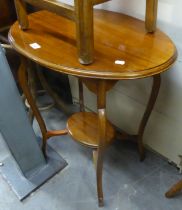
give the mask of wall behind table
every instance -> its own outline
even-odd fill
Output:
[[[182,153],[182,14],[181,10],[182,6],[182,1],[178,0],[159,0],[158,17],[158,27],[169,35],[176,45],[179,53],[178,59],[175,65],[168,71],[162,74],[162,84],[159,96],[155,107],[144,134],[144,142],[154,150],[178,164],[179,160],[178,155]],[[131,133],[135,133],[137,130],[139,122],[145,109],[147,100],[149,96],[152,82],[150,78],[132,81],[121,81],[108,93],[107,102],[107,110],[108,118],[117,126]],[[113,0],[96,7],[124,13],[144,20],[145,12],[145,0]],[[96,109],[96,97],[85,88],[86,105],[90,108],[94,110]],[[78,99],[77,81],[72,76],[70,79],[73,97]],[[64,1],[67,2],[73,3],[73,1]]]

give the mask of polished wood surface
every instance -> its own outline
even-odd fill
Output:
[[[74,8],[73,6],[60,2],[62,1],[54,0],[20,0],[18,1],[23,1],[28,3],[38,8],[47,10],[60,15],[69,19],[73,20],[75,19]]]
[[[64,17],[72,20],[75,21],[76,25],[76,36],[77,48],[79,60],[80,63],[85,65],[90,64],[93,62],[93,50],[94,46],[93,29],[93,9],[94,5],[102,3],[107,1],[109,0],[74,0],[74,6],[69,5],[61,2],[57,0],[14,0],[15,2],[16,10],[18,19],[20,26],[21,29],[26,30],[29,28],[29,21],[27,17],[25,2],[30,4],[41,9],[44,9],[49,11],[60,15]]]
[[[77,44],[78,50],[79,62],[82,64],[91,64],[94,60],[94,51],[93,53],[94,47],[94,41],[93,22],[93,1],[91,0],[75,0],[75,12],[76,30]]]
[[[98,148],[99,144],[99,123],[98,121],[99,119],[97,114],[90,112],[80,112],[74,114],[68,119],[67,126],[69,134],[71,135],[74,140],[82,144],[92,148]],[[105,142],[107,145],[111,143],[113,141],[115,134],[114,128],[112,126],[108,121],[107,123],[107,127],[106,142]]]
[[[147,31],[150,32],[155,32],[156,28],[157,18],[158,2],[158,0],[146,0],[146,6],[145,21],[145,26]]]
[[[26,5],[24,1],[22,0],[14,0],[16,10],[17,16],[18,22],[19,20],[19,25],[22,30],[26,30],[29,26],[29,23],[27,14],[26,9]]]
[[[142,78],[161,73],[170,67],[175,61],[177,56],[176,47],[167,35],[157,29],[155,33],[156,34],[146,33],[144,22],[128,16],[121,14],[107,11],[98,10],[94,12],[95,47],[95,62],[91,65],[82,65],[77,62],[77,52],[75,32],[75,26],[72,21],[46,11],[42,11],[29,15],[29,22],[30,25],[28,30],[22,31],[19,27],[17,22],[12,26],[9,35],[9,39],[14,48],[20,53],[42,65],[48,67],[52,70],[82,77],[109,79],[129,79]],[[40,49],[33,49],[29,44],[36,43],[40,45]],[[117,60],[121,61],[123,65],[115,64]]]
[[[81,83],[84,83],[88,89],[97,95],[97,114],[83,112],[75,114],[68,119],[67,127],[70,135],[78,142],[84,145],[94,148],[94,152],[93,156],[96,167],[97,189],[99,206],[103,206],[102,174],[103,162],[103,154],[107,145],[111,143],[115,136],[115,132],[112,126],[106,119],[106,92],[110,90],[118,80],[142,78],[152,76],[153,78],[153,85],[150,98],[143,117],[140,124],[137,135],[135,135],[138,145],[141,161],[144,157],[143,136],[146,125],[155,103],[160,87],[160,73],[167,70],[176,60],[177,54],[175,46],[168,36],[157,29],[155,33],[147,33],[145,29],[145,22],[125,15],[107,11],[99,10],[94,11],[95,51],[94,60],[96,61],[91,65],[81,65],[77,60],[76,30],[75,25],[71,20],[46,11],[42,11],[29,15],[29,29],[22,31],[19,27],[17,22],[12,26],[9,35],[9,39],[13,47],[22,55],[34,61],[55,71],[71,75],[76,75],[79,79],[81,111],[84,110],[83,88]],[[36,49],[32,48],[31,45],[36,43],[39,47]],[[57,132],[52,134],[56,136]],[[46,133],[46,137],[50,136]]]
[[[98,202],[99,206],[104,206],[103,196],[102,177],[103,159],[103,155],[105,150],[107,146],[113,142],[115,135],[115,130],[111,124],[107,121],[106,114],[106,93],[112,88],[116,81],[109,80],[87,79],[83,78],[82,81],[86,84],[89,89],[97,95],[97,107],[98,113],[87,112],[83,112],[77,113],[71,116],[68,120],[67,125],[68,133],[78,142],[84,145],[89,147],[94,148],[93,155],[93,161],[95,165],[96,170],[97,190],[98,198]],[[83,109],[83,100],[84,102],[83,94],[83,90],[82,85],[80,89],[81,101],[81,109]],[[79,85],[81,80],[79,79]]]

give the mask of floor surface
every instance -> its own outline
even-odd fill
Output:
[[[105,157],[103,175],[103,183],[105,202],[104,208],[98,208],[97,204],[96,183],[95,171],[92,160],[92,154],[91,150],[82,146],[75,142],[68,136],[56,137],[49,140],[49,144],[68,162],[68,166],[21,203],[0,174],[0,210],[95,210],[100,209],[107,210],[182,210],[182,192],[173,199],[168,199],[164,197],[164,193],[168,188],[182,177],[174,167],[168,164],[166,160],[151,152],[147,151],[147,155],[144,162],[140,163],[136,147],[128,143],[117,142],[107,150]],[[48,112],[43,112],[42,114],[49,129],[60,129],[65,127],[66,121],[66,117],[59,111],[52,109]],[[4,144],[2,137],[0,135],[0,163],[7,156],[8,152]],[[34,126],[37,135],[41,134],[35,121]]]

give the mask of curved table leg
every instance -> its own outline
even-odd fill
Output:
[[[21,58],[21,63],[20,67],[18,71],[18,74],[19,82],[26,98],[38,123],[41,131],[43,140],[42,147],[43,154],[46,156],[46,143],[47,139],[53,136],[64,135],[68,134],[66,128],[65,130],[51,131],[47,131],[47,129],[43,119],[39,111],[33,98],[31,94],[31,92],[28,85],[27,78],[27,74],[26,70],[27,66],[27,62],[26,58],[22,57]]]
[[[27,69],[27,61],[26,59],[22,57],[21,59],[21,63],[20,67],[18,71],[18,74],[19,82],[24,93],[35,117],[40,127],[42,135],[43,140],[42,149],[45,156],[46,153],[46,139],[47,141],[46,135],[47,131],[46,126],[40,113],[35,103],[28,85],[27,76],[26,67]]]
[[[97,150],[96,163],[96,170],[97,182],[97,186],[98,200],[99,206],[103,206],[103,197],[102,182],[102,178],[103,160],[103,154],[105,146],[106,130],[106,114],[105,110],[106,104],[106,81],[102,80],[98,82],[98,90],[97,101],[98,111],[99,129],[99,146]]]
[[[182,190],[182,180],[180,180],[180,181],[173,185],[165,194],[166,197],[169,198],[173,197],[173,196]]]
[[[147,107],[144,114],[139,127],[138,132],[137,138],[139,154],[140,155],[140,159],[141,161],[144,160],[145,157],[143,143],[143,136],[145,128],[151,113],[155,104],[159,91],[161,82],[161,78],[160,75],[155,75],[157,76],[153,76],[153,84],[151,94],[148,102]]]

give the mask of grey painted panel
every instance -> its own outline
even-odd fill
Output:
[[[30,123],[20,96],[13,77],[2,48],[0,46],[0,130],[12,154],[24,175],[31,170],[36,169],[40,167],[45,164],[45,160],[37,142],[35,134],[32,127]]]

